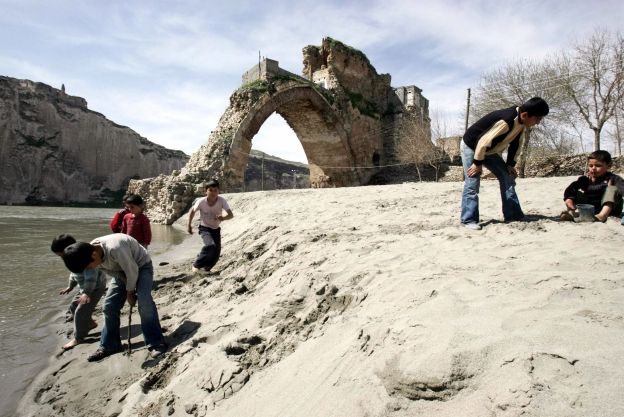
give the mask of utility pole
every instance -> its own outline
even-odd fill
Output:
[[[615,123],[616,133],[615,137],[616,141],[616,151],[618,156],[622,156],[622,151],[621,147],[622,143],[622,139],[620,129],[619,119],[618,117],[618,113],[616,110],[615,115]]]
[[[471,94],[471,90],[469,87],[467,90],[467,105],[466,110],[465,127],[465,131],[468,129],[469,117],[470,102]]]

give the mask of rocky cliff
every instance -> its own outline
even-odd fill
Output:
[[[150,142],[129,128],[115,124],[103,115],[88,109],[86,100],[80,97],[71,96],[46,84],[0,76],[0,204],[61,204],[72,203],[95,204],[118,203],[130,179],[144,178],[170,172],[183,166],[189,157],[182,152],[170,150]]]

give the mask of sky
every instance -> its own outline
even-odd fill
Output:
[[[46,83],[59,89],[64,83],[67,93],[85,98],[90,108],[118,124],[128,126],[152,142],[192,154],[206,141],[229,103],[229,97],[241,84],[241,75],[258,62],[258,54],[279,61],[280,67],[298,74],[302,71],[302,48],[308,45],[320,45],[323,38],[329,36],[364,52],[378,72],[392,74],[392,86],[415,85],[422,89],[430,107],[448,126],[449,134],[460,134],[463,128],[467,89],[476,87],[482,74],[519,59],[530,58],[538,60],[570,46],[574,41],[586,39],[598,28],[624,32],[624,4],[621,0],[511,1],[408,0],[354,1],[275,1],[198,1],[89,0],[63,1],[0,0],[0,75]],[[305,154],[294,133],[278,115],[272,115],[252,140],[253,148],[290,160],[306,162]]]

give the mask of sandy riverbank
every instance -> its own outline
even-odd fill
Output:
[[[412,183],[400,185],[316,190],[299,190],[225,195],[237,216],[223,225],[223,255],[213,274],[200,278],[189,274],[189,263],[201,245],[198,236],[185,240],[172,254],[156,257],[156,277],[155,297],[172,350],[161,360],[147,360],[136,315],[133,319],[133,353],[130,357],[119,354],[92,365],[85,360],[98,343],[85,344],[51,361],[21,403],[22,416],[101,416],[483,416],[623,416],[624,347],[624,262],[619,255],[624,229],[614,218],[605,223],[561,223],[555,220],[562,207],[561,192],[573,178],[519,179],[518,191],[529,221],[502,224],[497,181],[482,184],[481,219],[488,225],[481,231],[468,231],[457,224],[462,183]]]

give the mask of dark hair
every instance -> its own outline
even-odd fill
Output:
[[[212,187],[220,188],[219,181],[215,179],[211,179],[207,184],[206,182],[205,189],[209,189],[207,188]]]
[[[89,264],[93,261],[92,256],[95,247],[89,243],[83,242],[77,242],[65,248],[63,252],[63,260],[66,266],[71,272],[80,273],[84,271]]]
[[[72,244],[76,242],[75,238],[68,234],[61,234],[56,237],[52,240],[51,247],[50,246],[51,251],[55,253],[59,253],[63,252],[65,248]]]
[[[529,116],[537,116],[542,117],[548,115],[549,111],[549,107],[546,101],[539,97],[533,97],[527,101],[519,107],[519,113],[527,112]]]
[[[144,202],[141,196],[136,194],[131,194],[125,199],[125,203],[127,204],[131,204],[139,206],[143,204]]]
[[[610,154],[608,151],[602,150],[598,150],[593,152],[587,157],[587,160],[594,159],[602,162],[608,165],[612,164],[612,159]]]

